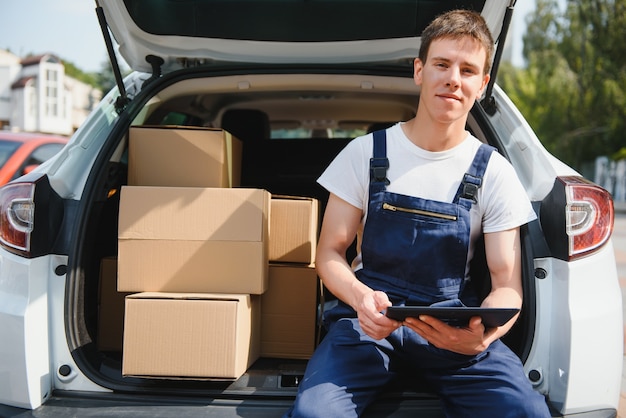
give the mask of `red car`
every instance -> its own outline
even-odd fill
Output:
[[[42,163],[53,156],[63,148],[69,139],[63,137],[45,134],[25,133],[0,132],[0,185],[3,185],[29,172]]]

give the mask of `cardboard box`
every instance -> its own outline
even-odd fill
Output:
[[[106,257],[101,260],[100,267],[99,293],[98,329],[97,336],[97,344],[100,351],[114,351],[121,352],[123,343],[123,327],[124,317],[125,297],[128,293],[117,292],[117,257]]]
[[[270,236],[269,260],[275,262],[286,262],[310,264],[315,261],[316,249],[318,234],[319,210],[318,200],[312,198],[288,196],[279,196],[273,195],[271,201]]]
[[[270,285],[268,289],[261,297],[261,357],[287,358],[308,359],[314,351],[316,338],[318,287],[319,282],[314,266],[302,266],[270,264]]]
[[[242,144],[240,140],[224,130],[198,127],[158,126],[134,126],[129,129],[129,162],[128,185],[186,187],[236,187],[240,185]]]
[[[262,294],[268,287],[268,223],[270,203],[270,193],[260,189],[188,188],[125,186],[121,190],[118,241],[118,291],[135,292],[241,293]]]
[[[126,376],[235,379],[241,376],[259,356],[259,296],[228,294],[191,294],[141,293],[127,296],[122,367],[122,374]]]

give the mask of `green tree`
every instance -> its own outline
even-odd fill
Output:
[[[76,67],[73,63],[63,60],[62,61],[64,65],[66,75],[81,81],[94,87],[100,90],[105,94],[109,92],[116,84],[115,77],[111,65],[107,57],[101,64],[100,71],[87,73]],[[121,72],[123,77],[130,73],[130,68],[122,64]]]
[[[101,63],[101,69],[97,76],[98,85],[103,94],[107,94],[112,88],[116,86],[116,82],[115,77],[112,66],[108,58]],[[131,70],[126,64],[125,62],[118,57],[118,63],[120,66],[120,70],[122,78],[130,74]]]
[[[68,61],[62,60],[65,70],[65,74],[71,77],[83,82],[96,88],[99,88],[97,81],[97,74],[93,73],[87,73],[83,71],[78,68],[72,63]]]
[[[111,64],[108,60],[102,62],[100,71],[97,79],[99,87],[103,93],[103,94],[107,94],[112,88],[116,86],[115,76],[112,69]]]
[[[500,83],[523,113],[544,144],[552,153],[572,166],[579,168],[585,163],[600,155],[612,155],[623,147],[626,128],[626,56],[623,46],[623,40],[626,35],[626,0],[568,0],[565,10],[560,10],[555,0],[538,0],[536,10],[527,17],[527,32],[524,38],[523,53],[527,63],[527,68],[519,69],[504,65],[498,79]]]

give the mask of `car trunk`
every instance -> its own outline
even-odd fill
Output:
[[[110,155],[125,155],[120,159],[113,158],[94,167],[93,180],[103,186],[92,201],[84,202],[89,218],[78,238],[84,245],[77,270],[85,273],[73,277],[74,296],[68,308],[68,316],[75,319],[70,325],[72,355],[82,371],[94,382],[118,392],[164,397],[170,400],[193,399],[197,401],[237,399],[247,402],[277,402],[284,407],[294,399],[309,354],[261,355],[237,378],[217,378],[209,374],[191,377],[187,373],[162,376],[123,375],[124,347],[122,336],[125,297],[153,288],[118,291],[116,258],[120,256],[120,191],[129,184],[128,137],[111,139],[110,149],[118,149]],[[211,115],[214,126],[220,124],[243,141],[240,188],[268,190],[273,196],[283,195],[317,199],[320,210],[316,223],[319,228],[327,193],[314,181],[335,155],[351,138],[262,138],[263,123],[258,122],[259,109],[278,113],[276,101],[269,100],[266,92],[256,97],[250,92],[226,91],[223,85],[200,70],[179,83],[177,76],[165,77],[153,84],[151,97],[138,96],[134,102],[145,104],[132,109],[133,124],[159,126],[183,114],[197,125],[180,129],[206,129],[199,122],[203,115]],[[248,70],[234,70],[229,76],[252,80],[254,85],[275,83],[277,75],[284,84],[273,94],[274,99],[287,90],[293,90],[292,106],[302,101],[302,91],[309,91],[308,97],[326,97],[314,107],[309,100],[311,118],[300,115],[301,120],[320,118],[331,94],[339,99],[363,104],[370,93],[357,86],[354,98],[343,97],[334,85],[339,74],[329,75],[329,70],[310,69],[294,71],[307,77],[265,73],[254,75]],[[410,75],[400,84],[392,87],[387,76],[396,74],[388,70],[367,68],[354,71],[365,75],[357,76],[388,87],[385,93],[374,90],[384,98],[370,98],[371,103],[359,109],[364,118],[357,123],[349,111],[345,116],[345,123],[351,126],[378,126],[410,118],[417,99],[416,92],[406,89],[412,83]],[[390,389],[370,413],[383,415],[404,405],[405,411],[437,409],[437,399],[411,375]],[[506,338],[506,342],[524,361],[530,347],[534,316],[532,277],[532,256],[524,245],[525,304],[524,311],[517,324]],[[332,295],[318,287],[314,276],[314,286],[292,286],[286,295],[308,292],[306,300],[315,302],[306,315],[315,322],[301,338],[311,342],[311,349],[323,336],[318,314],[333,300]],[[481,139],[489,143],[489,126],[484,112],[477,107],[473,111],[468,128]],[[479,250],[474,268],[475,281],[488,284],[488,274]],[[253,333],[261,331],[271,312],[251,327]],[[303,308],[291,306],[285,315],[299,315]],[[303,259],[294,267],[311,272]],[[343,84],[355,80],[344,74]],[[201,102],[210,110],[197,111]],[[225,355],[206,351],[205,356]],[[210,270],[216,267],[209,262],[204,268]],[[197,345],[192,336],[187,345]],[[133,129],[126,123],[125,134]],[[143,348],[149,351],[161,344]],[[220,293],[202,288],[201,292]],[[287,126],[285,119],[277,125]],[[210,124],[208,117],[202,124]],[[524,229],[524,240],[529,237]],[[392,98],[396,105],[389,105]],[[389,108],[396,108],[390,115]]]

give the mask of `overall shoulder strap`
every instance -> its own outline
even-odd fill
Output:
[[[373,131],[373,156],[370,160],[370,185],[379,184],[383,189],[390,183],[386,176],[389,166],[389,161],[386,154],[386,130]]]
[[[479,189],[482,185],[482,179],[491,155],[495,148],[486,144],[481,144],[476,154],[468,171],[464,175],[463,179],[455,196],[454,202],[462,204],[468,208],[471,208],[472,203],[477,203],[477,194]]]

